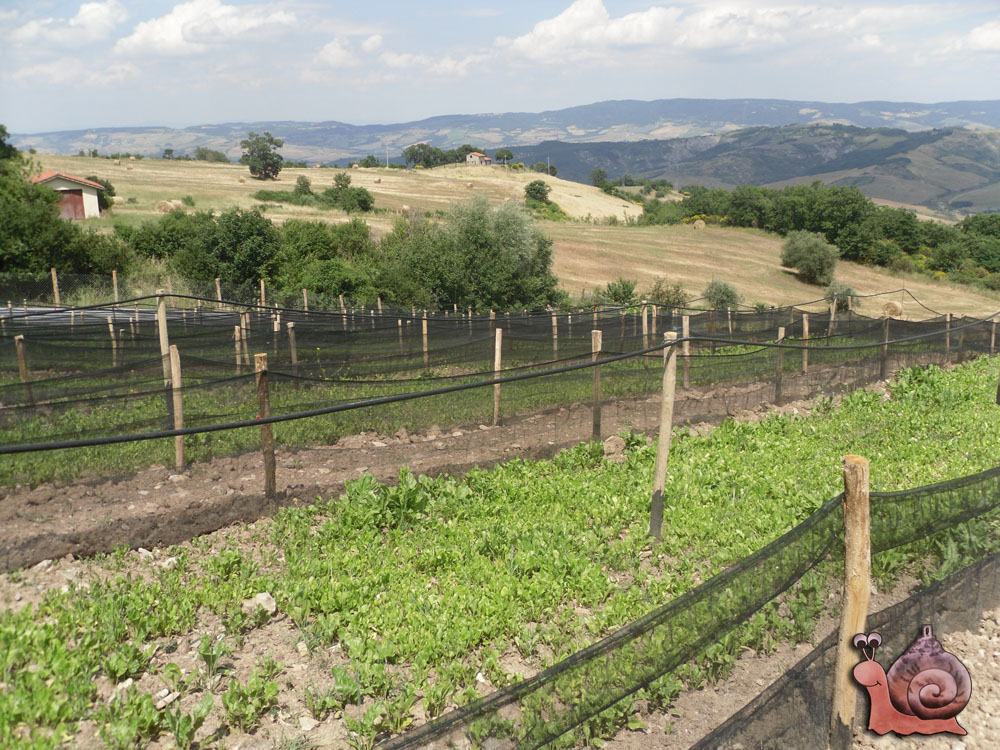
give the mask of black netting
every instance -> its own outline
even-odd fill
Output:
[[[534,677],[447,714],[415,730],[382,743],[383,749],[477,747],[508,748],[536,748],[546,745],[589,718],[696,656],[704,647],[720,639],[785,590],[828,554],[842,557],[843,520],[839,496],[828,501],[802,524],[726,571],[688,593]],[[883,551],[952,527],[1000,507],[1000,468],[975,475],[914,490],[871,494],[871,535],[873,552]],[[789,700],[812,716],[801,724],[770,712],[768,718],[781,724],[782,732],[745,732],[738,721],[729,724],[698,747],[725,747],[727,741],[739,739],[748,747],[824,747],[829,724],[830,686],[811,673],[806,681],[801,675],[808,670],[800,665]],[[836,648],[831,636],[815,658],[824,669],[831,669]],[[898,636],[900,651],[913,637],[909,632]]]

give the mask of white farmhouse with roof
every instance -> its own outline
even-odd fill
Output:
[[[100,210],[97,192],[105,189],[101,184],[76,176],[51,170],[47,170],[36,176],[31,178],[31,182],[44,185],[60,193],[62,197],[58,204],[60,211],[61,218],[68,219],[83,219],[100,217]]]
[[[492,164],[492,159],[481,152],[474,151],[467,154],[466,160],[468,165],[488,165]]]

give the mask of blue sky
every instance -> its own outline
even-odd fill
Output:
[[[0,122],[16,133],[117,126],[170,125],[265,120],[340,121],[358,124],[409,121],[440,114],[558,109],[607,99],[712,98],[771,98],[839,101],[884,100],[925,102],[1000,98],[1000,5],[999,1],[810,3],[732,0],[661,3],[648,0],[568,0],[436,2],[360,2],[197,0],[176,3],[153,0],[0,0]]]

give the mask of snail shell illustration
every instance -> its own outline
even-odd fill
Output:
[[[958,658],[944,650],[934,636],[930,625],[924,625],[920,636],[912,643],[887,672],[875,658],[876,651],[883,641],[880,633],[858,634],[853,638],[853,645],[861,651],[864,658],[853,669],[854,678],[869,694],[871,704],[868,729],[880,735],[893,732],[899,735],[919,734],[928,735],[948,732],[960,735],[967,734],[955,718],[970,701],[972,683],[968,671]]]
[[[972,683],[970,673],[958,658],[945,650],[934,636],[930,625],[924,625],[922,635],[915,639],[907,649],[888,670],[887,677],[890,699],[894,707],[903,713],[926,719],[944,719],[954,717],[963,710],[970,700]]]

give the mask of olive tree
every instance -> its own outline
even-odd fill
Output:
[[[246,139],[240,142],[244,152],[240,161],[248,166],[252,177],[256,179],[276,179],[282,168],[283,157],[276,150],[283,146],[283,139],[273,137],[267,130],[261,135],[251,131]]]

